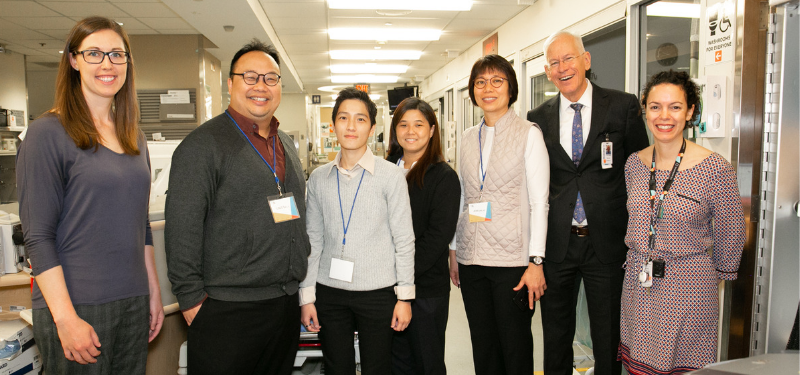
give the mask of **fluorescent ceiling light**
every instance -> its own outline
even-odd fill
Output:
[[[332,59],[345,60],[418,60],[422,53],[421,51],[405,50],[333,50],[329,52]]]
[[[420,10],[443,11],[467,11],[471,10],[473,0],[406,0],[402,1],[392,0],[328,0],[328,5],[330,9],[353,9],[386,10]]]
[[[334,83],[397,83],[399,76],[382,76],[367,74],[363,74],[361,75],[345,75],[331,76],[331,82]]]
[[[700,4],[680,3],[660,1],[647,6],[647,16],[669,17],[690,18],[700,18]]]
[[[331,40],[368,40],[391,41],[435,41],[440,39],[442,31],[434,29],[406,29],[384,28],[333,28],[328,30],[329,35]]]
[[[408,66],[404,65],[389,65],[367,64],[343,64],[341,65],[331,65],[330,68],[331,73],[343,74],[366,73],[384,73],[403,74],[408,70]]]

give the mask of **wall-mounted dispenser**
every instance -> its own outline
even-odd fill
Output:
[[[726,98],[727,90],[727,76],[705,76],[705,86],[703,91],[702,120],[698,130],[697,136],[703,138],[726,137],[726,128],[727,102]]]

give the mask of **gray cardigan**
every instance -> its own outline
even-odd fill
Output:
[[[266,198],[279,194],[272,173],[227,115],[223,113],[200,126],[186,137],[173,154],[166,205],[166,220],[165,237],[169,279],[182,310],[199,304],[206,296],[227,301],[252,301],[269,299],[296,293],[299,281],[305,277],[310,246],[305,226],[305,182],[299,158],[291,138],[279,130],[279,139],[283,143],[286,163],[285,181],[281,184],[283,191],[294,195],[300,218],[275,224]]]
[[[312,250],[308,260],[308,274],[301,284],[301,304],[315,302],[315,283],[351,291],[368,291],[398,285],[398,299],[414,299],[414,236],[407,185],[400,167],[374,156],[374,173],[366,172],[357,197],[348,229],[344,258],[355,263],[351,282],[329,278],[332,257],[341,257],[343,232],[342,210],[347,221],[363,169],[357,165],[350,180],[340,174],[341,205],[340,209],[337,185],[337,169],[333,162],[316,169],[311,175],[308,182],[308,198],[307,223]]]

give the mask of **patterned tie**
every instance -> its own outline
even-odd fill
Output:
[[[572,137],[572,158],[575,165],[578,167],[583,150],[583,137],[582,124],[581,109],[583,105],[578,103],[574,103],[569,106],[575,111],[573,122]],[[585,212],[580,193],[579,191],[573,215],[574,220],[579,223],[583,222],[586,218]]]

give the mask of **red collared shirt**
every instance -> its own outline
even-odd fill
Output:
[[[233,108],[229,106],[227,110],[240,128],[245,134],[255,147],[263,158],[274,168],[280,182],[283,183],[285,176],[285,161],[284,148],[278,134],[279,121],[273,116],[270,125],[269,133],[267,138],[262,137],[258,132],[258,127],[253,121],[237,112]],[[277,162],[273,160],[273,138],[276,146],[275,155]]]

